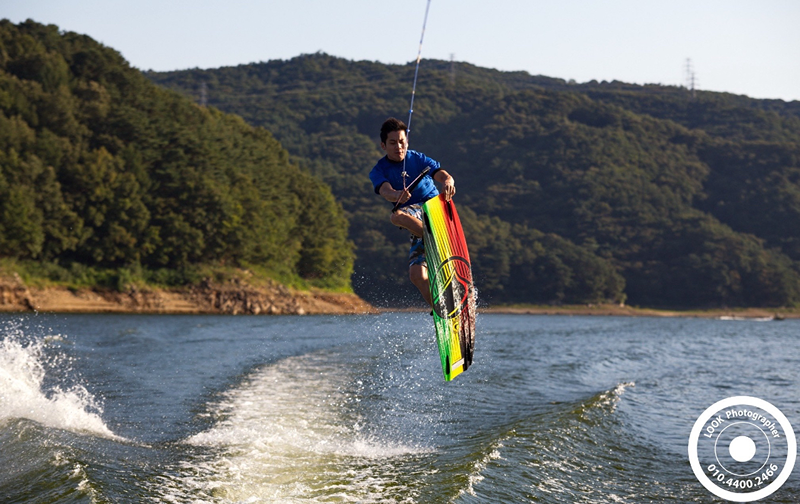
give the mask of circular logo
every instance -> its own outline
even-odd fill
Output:
[[[471,292],[471,266],[467,260],[459,256],[452,256],[442,263],[435,272],[431,285],[439,285],[439,293],[434,293],[433,308],[440,319],[449,319],[457,317],[468,303]]]
[[[796,457],[796,441],[794,432],[786,416],[772,404],[762,399],[746,396],[735,396],[716,402],[702,413],[695,423],[690,435],[688,450],[690,463],[694,473],[702,485],[714,495],[733,502],[750,502],[767,497],[783,485],[792,472]]]

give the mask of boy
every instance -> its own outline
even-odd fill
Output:
[[[427,267],[424,252],[422,214],[421,204],[431,198],[438,196],[439,192],[433,182],[435,180],[441,183],[445,198],[449,201],[455,193],[454,179],[434,160],[421,153],[408,149],[407,140],[407,127],[405,123],[395,118],[389,118],[383,123],[380,134],[381,148],[386,154],[373,168],[369,175],[376,193],[392,203],[400,202],[400,207],[392,213],[390,219],[393,224],[411,232],[411,245],[409,255],[409,278],[418,289],[427,303],[432,305],[428,282]],[[424,177],[413,191],[409,192],[406,188],[426,167],[430,167],[430,177]]]

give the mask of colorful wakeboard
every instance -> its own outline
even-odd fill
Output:
[[[476,295],[473,283],[471,265],[466,243],[460,221],[453,201],[445,201],[443,194],[429,200],[422,205],[423,211],[424,242],[430,289],[433,302],[433,315],[438,346],[445,380],[449,381],[464,371],[471,365],[473,358],[475,334]]]

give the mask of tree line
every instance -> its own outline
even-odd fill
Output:
[[[378,305],[417,299],[405,278],[407,235],[388,224],[389,206],[373,194],[366,174],[378,158],[377,131],[384,118],[407,113],[413,66],[350,61],[321,54],[217,69],[141,74],[114,51],[85,36],[29,21],[16,25],[0,21],[0,257],[32,262],[53,277],[84,274],[90,268],[137,272],[154,281],[171,284],[192,281],[191,271],[200,264],[261,268],[273,275],[327,287],[350,288]],[[459,208],[466,231],[481,299],[491,302],[582,303],[614,300],[649,306],[780,306],[800,303],[800,104],[707,92],[692,94],[678,87],[602,82],[577,83],[519,72],[502,72],[459,63],[453,80],[449,62],[425,60],[420,78],[410,145],[440,161],[457,179]],[[204,85],[210,107],[196,105]]]
[[[347,235],[347,219],[327,184],[298,166],[270,132],[213,107],[203,108],[180,94],[155,85],[114,51],[81,34],[60,32],[56,26],[28,21],[15,25],[5,19],[0,22],[0,257],[37,263],[56,277],[91,268],[140,272],[144,279],[170,284],[186,282],[197,265],[256,267],[284,280],[296,279],[324,287],[348,290],[353,261],[353,245]]]
[[[458,201],[482,298],[494,302],[549,302],[580,303],[610,300],[642,305],[683,307],[795,305],[800,301],[800,105],[776,100],[759,100],[722,93],[698,92],[695,97],[685,89],[672,86],[639,86],[615,82],[577,84],[522,72],[502,72],[459,63],[453,80],[449,61],[422,61],[410,145],[440,161],[456,178]],[[350,221],[350,236],[356,245],[354,289],[370,301],[389,304],[410,295],[405,278],[406,236],[388,223],[388,206],[373,194],[366,174],[380,156],[377,133],[383,118],[406,115],[414,66],[350,61],[318,53],[294,58],[214,69],[147,73],[151,80],[196,99],[205,84],[210,104],[273,132],[295,162],[330,185]]]

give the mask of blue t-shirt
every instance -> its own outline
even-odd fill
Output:
[[[400,206],[402,207],[423,202],[439,194],[432,177],[441,168],[438,162],[414,150],[410,150],[406,152],[405,167],[407,174],[404,185],[402,174],[404,162],[392,162],[385,156],[374,166],[369,175],[373,185],[375,192],[379,194],[380,187],[384,182],[388,182],[394,190],[402,190],[405,186],[410,185],[426,166],[431,168],[429,175],[424,177],[413,191],[409,200]]]

